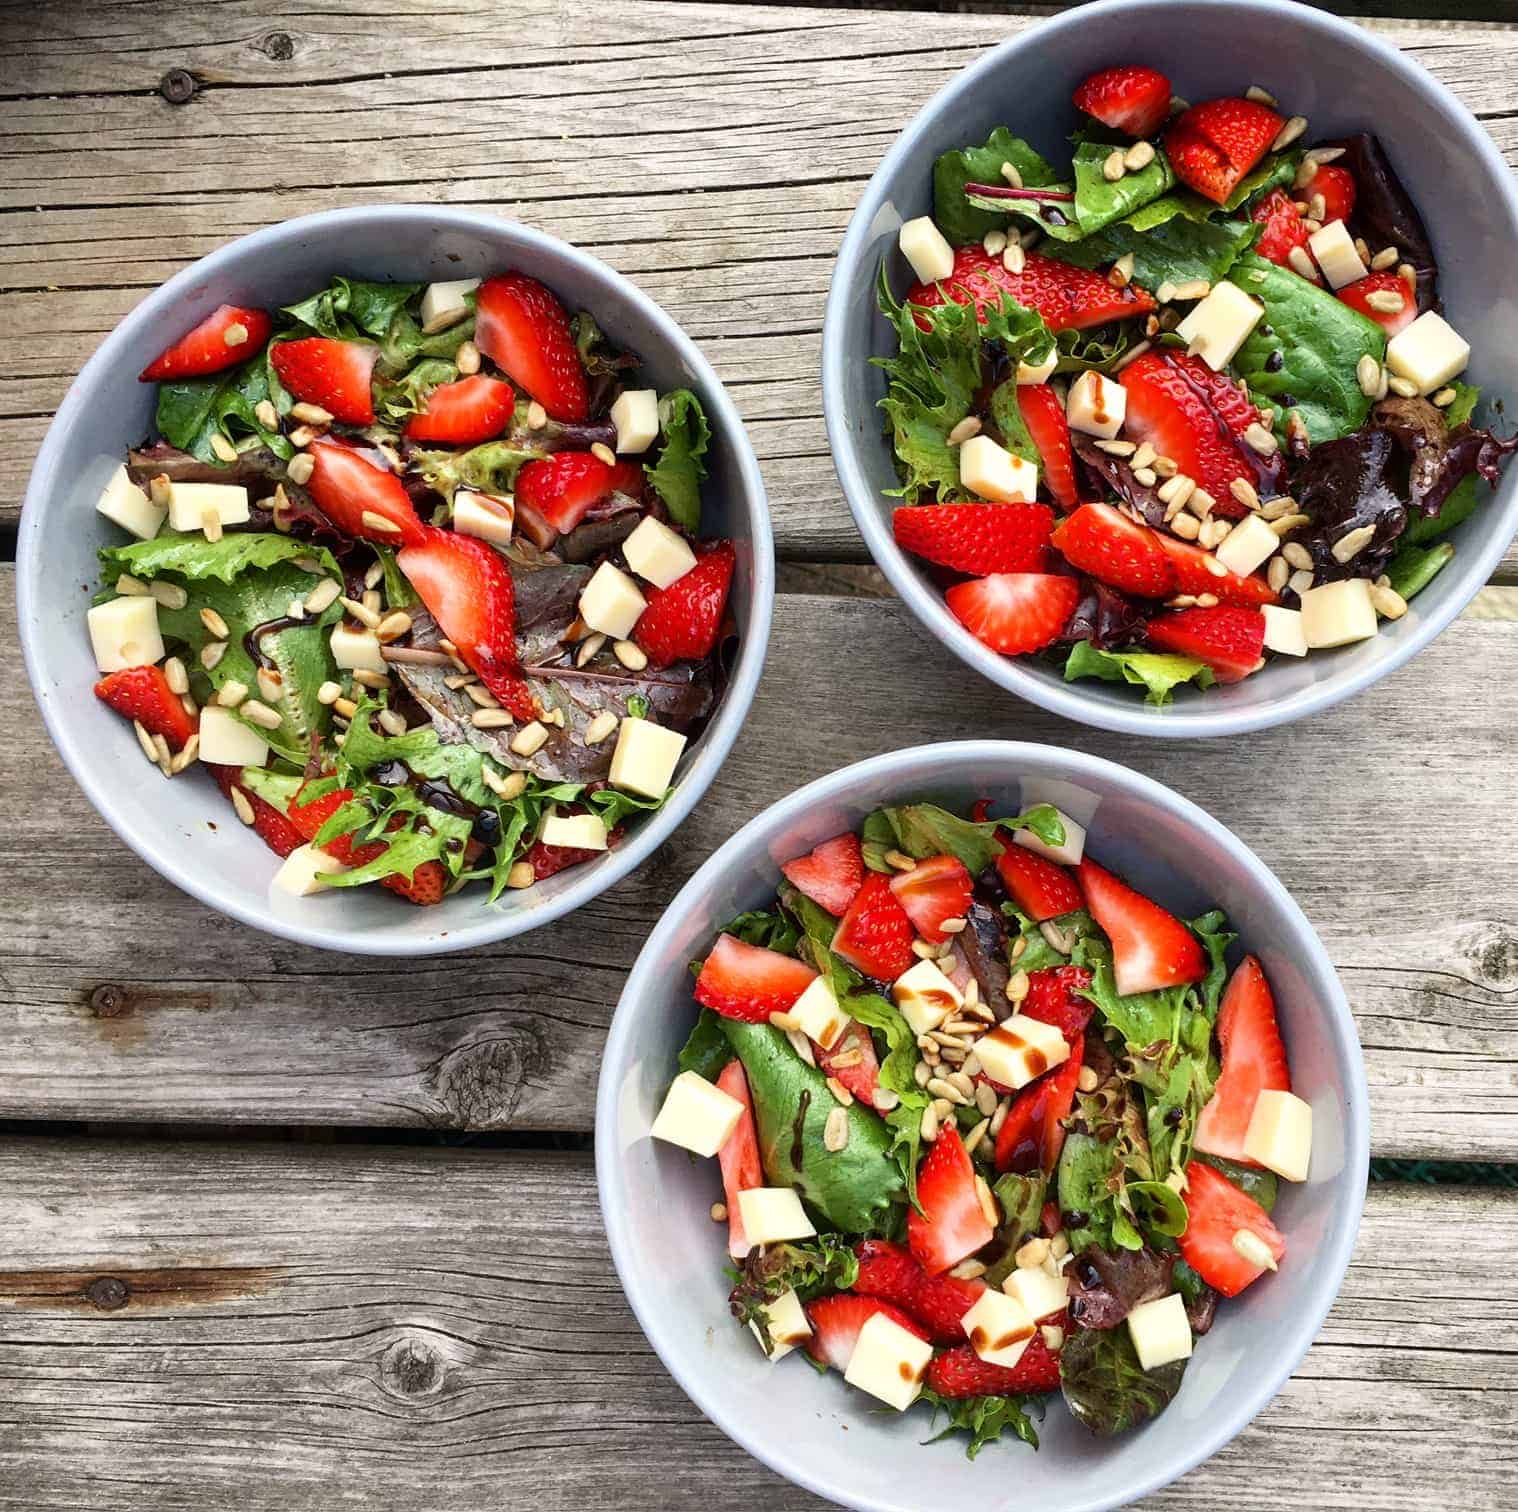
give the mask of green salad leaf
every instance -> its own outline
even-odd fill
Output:
[[[328,549],[277,533],[239,532],[226,534],[214,543],[198,532],[184,533],[165,531],[152,539],[100,550],[100,561],[108,579],[113,569],[148,581],[168,573],[188,584],[213,578],[227,584],[246,571],[270,568],[281,563],[305,560],[317,562],[323,572],[341,582],[344,574]],[[306,593],[314,587],[317,579],[308,576],[304,581]]]
[[[1037,1397],[999,1396],[983,1396],[967,1398],[945,1398],[930,1389],[924,1389],[918,1400],[931,1405],[935,1429],[941,1416],[946,1425],[927,1442],[937,1442],[953,1433],[964,1432],[970,1436],[965,1456],[972,1461],[984,1446],[998,1441],[1006,1431],[1035,1448],[1039,1445],[1038,1434],[1028,1414],[1028,1405],[1039,1401]]]
[[[608,786],[591,793],[585,798],[586,805],[600,817],[608,830],[613,829],[635,813],[656,811],[663,805],[672,789],[668,789],[657,797],[651,798]]]
[[[681,1072],[692,1071],[710,1082],[715,1082],[724,1067],[733,1057],[732,1046],[721,1029],[719,1016],[709,1009],[702,1007],[697,1022],[678,1056],[678,1067]]]
[[[1144,1234],[1173,1238],[1185,1233],[1189,1216],[1184,1201],[1180,1194],[1163,1181],[1147,1180],[1126,1183],[1123,1189],[1123,1204]]]
[[[1227,1158],[1196,1150],[1192,1158],[1217,1170],[1269,1213],[1273,1208],[1278,1196],[1279,1182],[1275,1173],[1263,1168],[1244,1165]]]
[[[729,1300],[731,1310],[740,1323],[755,1323],[768,1339],[768,1322],[764,1310],[768,1304],[791,1289],[803,1303],[825,1293],[847,1290],[858,1280],[858,1260],[850,1240],[840,1235],[824,1233],[810,1239],[753,1247],[740,1266]]]
[[[212,438],[218,435],[234,444],[258,444],[284,459],[293,455],[293,447],[283,435],[265,429],[257,418],[257,409],[264,400],[273,400],[280,412],[287,412],[291,403],[268,364],[267,351],[261,351],[244,364],[204,377],[161,382],[157,389],[156,426],[161,437],[173,446],[207,463],[226,465],[212,448]]]
[[[1104,1438],[1119,1434],[1155,1417],[1168,1405],[1180,1388],[1186,1364],[1183,1359],[1147,1372],[1140,1366],[1127,1326],[1103,1330],[1077,1329],[1068,1336],[1061,1352],[1061,1382],[1065,1400],[1072,1414],[1092,1432]]]
[[[1402,537],[1402,548],[1425,545],[1448,533],[1470,516],[1480,504],[1482,495],[1477,475],[1470,473],[1460,480],[1449,494],[1438,512],[1430,517],[1415,512],[1410,519]]]
[[[1188,683],[1204,688],[1211,687],[1216,679],[1210,667],[1198,659],[1175,654],[1138,651],[1109,651],[1100,649],[1088,641],[1080,641],[1071,648],[1064,667],[1064,679],[1069,682],[1084,677],[1094,677],[1110,682],[1122,682],[1146,688],[1146,702],[1161,707],[1170,701],[1175,687]]]
[[[1392,588],[1406,600],[1410,600],[1425,587],[1455,557],[1455,547],[1452,543],[1441,542],[1428,547],[1421,547],[1410,543],[1401,546],[1388,564],[1387,572]]]
[[[1056,846],[1064,842],[1065,832],[1056,810],[1049,804],[1036,805],[1022,814],[979,822],[964,819],[937,805],[922,803],[879,809],[867,817],[861,829],[863,858],[872,870],[887,872],[893,870],[884,858],[887,851],[896,850],[919,861],[940,854],[955,855],[975,878],[993,863],[1002,846],[996,837],[999,830],[1015,831],[1026,827],[1046,843]]]
[[[405,575],[399,569],[394,548],[371,544],[371,549],[380,563],[383,571],[384,599],[391,609],[407,609],[418,603],[419,599]]]
[[[1444,410],[1445,424],[1452,429],[1460,425],[1470,423],[1480,398],[1480,387],[1457,380],[1451,385],[1455,390],[1456,397]]]
[[[1073,1129],[1067,1134],[1056,1171],[1057,1198],[1072,1248],[1078,1252],[1094,1244],[1105,1249],[1111,1247],[1116,1193],[1123,1182],[1117,1142],[1112,1139],[1102,1139],[1082,1129]]]
[[[412,454],[412,465],[431,487],[451,501],[456,490],[462,488],[495,494],[511,493],[517,474],[525,464],[549,455],[546,449],[520,446],[508,439],[487,442],[462,452],[420,448]]]
[[[976,208],[965,196],[966,183],[1003,184],[1002,163],[1012,163],[1026,188],[1052,184],[1055,170],[1030,145],[1004,127],[995,128],[983,146],[957,149],[941,154],[935,164],[933,178],[935,222],[951,245],[957,246],[983,239],[987,232],[1004,226],[1009,213],[1003,201],[999,209]]]
[[[284,309],[295,323],[320,336],[349,340],[363,337],[384,338],[397,313],[403,310],[422,289],[423,285],[364,281],[335,276],[329,286]]]
[[[1166,153],[1158,148],[1150,163],[1140,170],[1126,172],[1115,183],[1104,178],[1103,166],[1115,148],[1111,142],[1083,140],[1077,143],[1073,156],[1075,192],[1074,210],[1080,237],[1087,237],[1159,198],[1177,182]],[[1062,235],[1055,235],[1056,242],[1068,240]]]
[[[414,365],[430,360],[442,360],[455,363],[459,347],[475,333],[475,319],[473,315],[430,335],[423,332],[418,322],[405,307],[396,310],[388,326],[381,334],[380,354],[375,371],[380,378],[394,380],[407,373]]]
[[[1091,270],[1106,268],[1127,254],[1134,257],[1132,280],[1151,292],[1167,281],[1178,285],[1198,278],[1212,284],[1224,278],[1240,256],[1254,245],[1262,228],[1254,222],[1193,220],[1180,216],[1142,232],[1122,220],[1075,243],[1050,244],[1047,256]]]
[[[795,919],[785,910],[777,908],[772,910],[751,910],[737,916],[726,924],[721,932],[731,934],[745,943],[770,949],[796,957],[799,953],[801,931]]]
[[[701,510],[700,483],[708,475],[704,459],[710,440],[710,428],[698,398],[689,389],[676,389],[661,396],[658,405],[661,447],[656,463],[645,468],[649,481],[664,502],[673,520],[690,534],[699,532]]]

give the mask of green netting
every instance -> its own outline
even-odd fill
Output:
[[[1385,1181],[1518,1187],[1518,1164],[1487,1162],[1419,1161],[1390,1159],[1371,1160],[1370,1175],[1372,1181]]]

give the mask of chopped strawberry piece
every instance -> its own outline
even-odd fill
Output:
[[[303,785],[287,807],[287,817],[304,842],[311,843],[332,816],[354,796],[353,790],[345,788],[335,789],[315,799],[303,799],[305,788]],[[324,850],[342,860],[347,860],[352,850],[352,837],[345,834],[323,846]]]
[[[946,1273],[934,1276],[924,1275],[908,1310],[928,1331],[934,1344],[949,1345],[964,1343],[967,1338],[963,1323],[964,1314],[984,1295],[986,1284],[978,1279],[964,1279]]]
[[[1075,1040],[1069,1059],[1018,1091],[998,1132],[995,1147],[996,1170],[1024,1173],[1040,1170],[1051,1173],[1056,1169],[1065,1140],[1065,1121],[1071,1116],[1083,1059],[1084,1037]]]
[[[1290,266],[1292,249],[1307,246],[1309,233],[1293,200],[1284,190],[1275,187],[1252,210],[1251,219],[1264,227],[1253,249],[1257,255],[1282,266]]]
[[[971,902],[973,882],[964,864],[952,855],[939,855],[919,862],[911,871],[899,873],[889,879],[889,886],[919,935],[931,943],[938,944],[950,937],[943,924],[952,920],[963,920]]]
[[[735,1058],[726,1064],[716,1081],[717,1088],[742,1104],[743,1109],[733,1130],[718,1151],[729,1224],[729,1254],[735,1259],[743,1259],[752,1247],[745,1234],[738,1197],[740,1192],[762,1187],[765,1181],[760,1155],[748,1083],[741,1062]]]
[[[654,668],[663,668],[681,659],[701,660],[716,648],[737,556],[732,541],[708,542],[699,547],[697,564],[664,589],[651,587],[646,590],[647,605],[635,626],[634,637]]]
[[[1038,923],[1082,907],[1082,899],[1073,879],[1063,867],[1009,840],[1005,842],[996,862],[997,871],[1012,900],[1021,911]]]
[[[324,337],[314,337],[276,343],[269,358],[281,383],[296,399],[322,406],[340,422],[356,425],[370,425],[375,419],[371,385],[372,373],[380,348],[371,344]]]
[[[449,874],[440,861],[430,860],[419,864],[409,878],[400,872],[380,878],[381,886],[415,904],[430,905],[441,902],[450,884]],[[287,816],[290,825],[305,843],[313,843],[317,835],[331,817],[354,796],[351,789],[337,789],[314,800],[302,803],[299,791],[288,807]],[[365,865],[383,855],[390,843],[378,838],[355,846],[352,834],[344,834],[324,843],[320,848],[349,867]],[[399,827],[405,821],[397,815],[391,827]]]
[[[570,867],[593,859],[604,852],[579,847],[547,845],[539,838],[524,854],[522,859],[533,867],[534,881],[543,880]],[[608,845],[614,843],[616,832],[608,836]]]
[[[868,1028],[852,1020],[830,1050],[824,1050],[814,1042],[814,1054],[825,1075],[834,1077],[862,1104],[873,1109],[879,1087],[879,1063],[873,1039]]]
[[[1285,1049],[1277,1023],[1273,996],[1259,961],[1252,955],[1246,956],[1231,976],[1222,1000],[1217,1029],[1222,1066],[1212,1096],[1198,1118],[1194,1142],[1197,1149],[1240,1162],[1256,1164],[1245,1152],[1245,1139],[1258,1094],[1263,1090],[1291,1091],[1291,1083]]]
[[[536,510],[561,534],[576,528],[593,508],[619,492],[636,499],[642,496],[644,475],[638,464],[626,461],[609,464],[588,452],[561,451],[527,464],[518,475],[514,492],[517,505]]]
[[[420,862],[409,878],[399,872],[380,879],[386,888],[416,905],[429,906],[441,903],[448,890],[451,878],[446,868],[440,860],[433,859]]]
[[[865,874],[859,838],[850,831],[821,843],[806,855],[782,864],[781,871],[803,894],[835,916],[841,917],[848,909],[864,880]]]
[[[813,1359],[840,1372],[846,1371],[861,1329],[871,1317],[881,1313],[918,1338],[926,1338],[925,1330],[900,1308],[878,1298],[847,1293],[840,1293],[818,1298],[804,1305],[813,1332],[805,1347]]]
[[[205,375],[220,371],[250,358],[263,348],[271,329],[271,317],[261,309],[223,304],[162,353],[139,374],[139,382],[168,381]]]
[[[908,1212],[908,1239],[912,1254],[930,1275],[937,1275],[972,1255],[990,1241],[995,1232],[980,1204],[973,1165],[954,1123],[943,1127],[922,1163],[917,1180],[918,1207]]]
[[[1238,682],[1262,666],[1264,628],[1264,617],[1257,609],[1230,606],[1184,610],[1152,620],[1147,628],[1147,640],[1156,649],[1197,658],[1207,663],[1220,683]]]
[[[927,1277],[916,1259],[900,1245],[881,1239],[865,1239],[856,1244],[855,1253],[858,1263],[858,1276],[850,1289],[856,1294],[880,1299],[909,1312],[917,1292]]]
[[[1032,573],[999,573],[949,587],[944,596],[949,609],[967,630],[989,648],[1003,654],[1014,655],[1039,650],[1056,639],[1068,622],[1080,598],[1080,585],[1074,577]]]
[[[230,801],[234,789],[240,790],[254,813],[253,830],[275,854],[283,858],[304,843],[306,837],[291,823],[287,816],[244,785],[241,780],[241,767],[207,763],[208,768],[220,788]]]
[[[370,462],[354,448],[332,437],[321,437],[313,441],[309,450],[314,466],[306,487],[319,508],[346,534],[394,546],[420,544],[425,529],[399,476]]]
[[[1199,941],[1180,920],[1086,857],[1077,868],[1077,877],[1092,916],[1111,941],[1116,989],[1123,996],[1199,981],[1206,974],[1206,959]]]
[[[1017,1010],[1020,1014],[1059,1028],[1074,1052],[1078,1049],[1095,1006],[1085,994],[1092,981],[1091,971],[1084,966],[1067,965],[1040,969],[1029,973],[1029,991]]]
[[[1009,1368],[982,1360],[969,1343],[937,1355],[929,1364],[925,1384],[942,1397],[953,1399],[990,1395],[1019,1395],[1052,1392],[1060,1388],[1059,1355],[1049,1349],[1040,1328],[1036,1328],[1017,1365]]]
[[[96,696],[125,718],[139,722],[152,735],[162,735],[172,751],[179,752],[197,729],[199,721],[187,714],[179,696],[173,692],[162,669],[157,666],[136,666],[109,673],[93,685]]]
[[[838,925],[831,946],[832,951],[867,976],[883,981],[893,981],[913,964],[915,957],[911,949],[913,930],[911,921],[892,890],[889,879],[881,873],[870,872]]]
[[[1146,597],[1163,597],[1171,591],[1175,577],[1156,533],[1125,515],[1108,503],[1087,503],[1059,523],[1052,536],[1053,544],[1073,567],[1116,589]]]
[[[1188,1215],[1187,1227],[1177,1240],[1183,1258],[1207,1283],[1224,1296],[1233,1297],[1260,1277],[1265,1271],[1240,1254],[1234,1243],[1235,1235],[1244,1230],[1262,1242],[1278,1265],[1287,1250],[1284,1239],[1263,1208],[1213,1167],[1194,1160],[1186,1166],[1187,1183],[1184,1194]]]
[[[409,440],[463,446],[471,446],[498,436],[506,427],[514,412],[515,397],[511,386],[501,380],[479,374],[441,385],[428,392],[423,410],[411,416],[406,425],[405,434]]]
[[[1040,456],[1042,480],[1049,493],[1063,509],[1074,509],[1080,502],[1068,421],[1064,407],[1050,385],[1044,384],[1017,384],[1016,395],[1022,419]],[[988,570],[1020,570],[1015,567]]]
[[[766,1023],[772,1014],[789,1010],[818,973],[799,960],[776,951],[746,943],[729,934],[719,934],[694,984],[696,1001],[723,1016],[750,1023]]]
[[[1263,104],[1242,98],[1211,100],[1188,108],[1170,124],[1164,145],[1178,179],[1205,197],[1221,205],[1267,152],[1284,123],[1282,117]]]
[[[1389,338],[1407,327],[1418,315],[1416,298],[1408,283],[1392,270],[1372,273],[1338,289],[1335,293],[1341,301],[1381,326]],[[1370,301],[1370,295],[1379,295],[1383,301],[1389,295],[1402,301],[1400,308],[1388,311],[1375,308]]]
[[[476,291],[475,345],[556,420],[573,423],[585,421],[589,412],[588,384],[566,312],[556,296],[542,284],[517,272],[486,280]]]
[[[1219,577],[1207,566],[1208,562],[1217,563],[1217,557],[1194,544],[1159,531],[1157,536],[1175,574],[1175,590],[1179,593],[1195,595],[1211,592],[1223,604],[1249,608],[1277,603],[1278,596],[1265,579],[1257,574],[1241,575],[1227,570]]]
[[[1134,137],[1144,138],[1155,135],[1169,113],[1171,87],[1168,78],[1155,69],[1140,65],[1122,65],[1101,70],[1086,78],[1072,96],[1077,108],[1105,125]]]
[[[1323,199],[1323,214],[1317,217],[1326,225],[1336,220],[1348,221],[1353,213],[1357,195],[1354,177],[1348,169],[1336,163],[1320,163],[1306,186],[1299,191],[1299,196],[1311,206],[1314,199],[1320,195]]]
[[[893,512],[893,532],[898,546],[929,561],[957,571],[979,575],[1001,572],[1038,572],[1044,570],[1053,515],[1047,505],[1024,503],[950,503],[899,507]]]
[[[935,307],[947,302],[976,305],[983,321],[986,306],[999,308],[1005,295],[1040,314],[1053,332],[1085,328],[1151,312],[1156,308],[1153,298],[1133,283],[1118,289],[1102,274],[1030,252],[1026,254],[1024,271],[1014,274],[1007,269],[999,256],[990,256],[978,242],[955,250],[953,273],[940,283],[917,283],[908,292],[907,301],[923,307]]]

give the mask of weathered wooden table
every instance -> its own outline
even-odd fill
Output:
[[[1358,1016],[1374,1098],[1373,1149],[1378,1156],[1485,1161],[1518,1159],[1518,810],[1513,803],[1518,593],[1492,589],[1418,661],[1345,708],[1263,736],[1165,747],[1091,732],[1015,703],[961,670],[885,597],[857,597],[862,550],[828,463],[817,380],[820,319],[832,256],[861,185],[903,122],[950,75],[1026,19],[596,0],[315,4],[92,2],[0,7],[0,93],[5,97],[0,336],[0,520],[9,531],[37,443],[72,374],[103,334],[158,281],[230,237],[296,213],[381,199],[486,207],[575,240],[637,279],[703,344],[743,409],[766,471],[787,587],[778,604],[766,678],[740,745],[691,821],[651,866],[570,920],[498,948],[406,966],[320,954],[250,932],[183,897],[119,844],[72,786],[36,719],[14,642],[11,568],[0,568],[0,705],[10,737],[0,876],[0,1508],[381,1509],[814,1507],[708,1426],[666,1375],[626,1309],[599,1230],[589,1136],[601,1041],[626,968],[678,883],[744,819],[800,782],[865,755],[915,741],[993,734],[1072,744],[1150,771],[1226,818],[1292,888],[1329,945]],[[1277,1401],[1227,1450],[1148,1506],[1509,1507],[1518,1411],[1518,1192],[1491,1188],[1373,1184],[1358,1254],[1321,1339]],[[1455,89],[1518,164],[1518,32],[1501,26],[1373,21]]]

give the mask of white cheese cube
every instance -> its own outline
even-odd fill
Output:
[[[616,453],[621,454],[637,454],[646,451],[660,433],[657,392],[651,389],[623,391],[612,406],[609,414],[617,433]]]
[[[1465,370],[1470,356],[1470,345],[1435,311],[1426,311],[1388,341],[1386,353],[1387,366],[1393,374],[1415,383],[1421,394],[1427,394],[1451,381]]]
[[[155,664],[165,656],[165,649],[157,621],[158,600],[150,595],[140,594],[121,597],[88,609],[86,617],[92,648],[100,672],[108,673],[131,667]]]
[[[1039,1320],[1063,1311],[1069,1301],[1067,1284],[1063,1276],[1050,1275],[1041,1265],[1030,1268],[1017,1268],[1004,1281],[1002,1290],[1019,1301],[1033,1320]]]
[[[1194,306],[1177,328],[1177,335],[1215,371],[1221,371],[1233,358],[1264,313],[1262,304],[1230,281],[1224,280],[1216,284],[1206,296]]]
[[[1029,363],[1018,361],[1015,382],[1020,385],[1028,385],[1045,383],[1053,373],[1058,361],[1057,348],[1051,347],[1044,355]]]
[[[167,507],[155,504],[144,490],[131,481],[124,464],[118,467],[102,492],[96,506],[100,513],[139,539],[151,539],[156,536],[168,512]]]
[[[240,485],[195,483],[170,483],[168,512],[170,524],[177,531],[191,532],[202,531],[207,514],[213,515],[223,526],[248,522],[250,515],[248,490]]]
[[[1083,856],[1086,837],[1085,828],[1061,810],[1055,809],[1056,813],[1064,829],[1064,841],[1056,846],[1049,845],[1030,829],[1017,829],[1013,835],[1014,842],[1058,864],[1073,866],[1078,865]]]
[[[637,575],[661,589],[667,588],[695,566],[695,554],[686,540],[662,521],[649,515],[638,524],[623,543],[623,555],[628,564]]]
[[[603,633],[616,640],[627,639],[646,605],[645,598],[631,578],[610,562],[603,562],[583,589],[579,601],[579,615],[592,631]]]
[[[1377,616],[1371,599],[1369,582],[1362,578],[1349,578],[1308,589],[1300,596],[1301,628],[1307,646],[1314,649],[1339,646],[1373,637],[1377,632]]]
[[[1036,1332],[1035,1321],[1018,1297],[989,1287],[963,1315],[962,1325],[976,1354],[986,1362],[1010,1368],[1016,1365]]]
[[[715,1155],[735,1128],[744,1111],[743,1104],[694,1072],[686,1070],[675,1077],[650,1131],[651,1137],[678,1145],[706,1158]]]
[[[993,502],[1031,502],[1035,501],[1038,479],[1037,466],[1011,453],[986,436],[977,435],[964,442],[959,450],[960,481],[968,490],[983,499]]]
[[[1142,1368],[1147,1371],[1178,1360],[1189,1358],[1192,1352],[1193,1342],[1183,1300],[1179,1293],[1172,1293],[1164,1297],[1140,1304],[1130,1310],[1126,1321],[1135,1350]]]
[[[922,1380],[933,1353],[932,1344],[914,1335],[882,1313],[876,1313],[868,1319],[860,1330],[845,1373],[845,1381],[900,1411],[910,1406],[919,1394]]]
[[[592,813],[569,815],[549,814],[543,821],[540,838],[545,845],[600,851],[607,850],[607,830],[603,821],[598,815]]]
[[[930,216],[923,216],[906,222],[900,230],[900,248],[920,282],[929,283],[948,278],[954,269],[954,252]]]
[[[330,649],[337,667],[346,670],[362,669],[378,673],[388,672],[388,666],[382,655],[378,638],[372,630],[352,627],[340,622],[333,627],[330,637]]]
[[[1309,648],[1302,627],[1302,614],[1298,611],[1275,605],[1265,605],[1260,609],[1265,621],[1264,648],[1280,654],[1294,656],[1305,656]]]
[[[264,766],[267,762],[270,748],[256,730],[237,718],[231,710],[216,704],[209,704],[201,710],[199,719],[200,759],[207,763],[237,766]]]
[[[822,976],[816,976],[788,1011],[795,1027],[814,1041],[825,1051],[832,1049],[850,1022],[850,1018],[840,1007],[830,986]]]
[[[286,857],[272,880],[271,887],[297,897],[307,897],[324,890],[324,877],[348,871],[349,867],[334,857],[310,844],[303,844],[291,851]]]
[[[1091,369],[1080,374],[1070,387],[1066,407],[1067,419],[1071,429],[1103,439],[1115,438],[1122,426],[1126,409],[1126,391],[1122,385]]]
[[[963,999],[958,989],[932,960],[921,960],[896,979],[891,991],[896,1005],[916,1035],[924,1035],[937,1028],[961,1007]]]
[[[758,1187],[739,1192],[739,1208],[744,1232],[751,1244],[767,1244],[810,1237],[816,1232],[804,1209],[797,1193],[791,1188]]]
[[[611,785],[651,798],[661,798],[672,783],[675,769],[686,744],[686,736],[645,719],[628,716],[622,720],[608,775]]]
[[[455,531],[498,546],[506,546],[512,539],[514,524],[514,498],[460,490],[454,495],[452,521]]]
[[[1069,1058],[1069,1046],[1058,1028],[1023,1015],[1014,1014],[974,1042],[974,1050],[986,1075],[1002,1086],[1015,1090],[1020,1088]]]
[[[465,279],[431,283],[424,293],[421,305],[421,323],[424,334],[436,334],[466,317],[470,308],[463,296],[478,287],[480,278]]]
[[[1331,288],[1337,289],[1367,276],[1368,270],[1355,248],[1353,240],[1343,220],[1335,220],[1325,225],[1308,238],[1308,248]]]
[[[1239,520],[1215,551],[1218,561],[1231,571],[1243,577],[1252,573],[1280,547],[1281,540],[1259,515],[1251,514]]]
[[[1301,1182],[1307,1180],[1312,1144],[1312,1113],[1310,1105],[1290,1092],[1266,1090],[1258,1094],[1246,1134],[1244,1148],[1247,1156],[1287,1180]]]
[[[795,1290],[791,1289],[761,1307],[768,1330],[768,1347],[764,1335],[757,1323],[750,1323],[751,1328],[771,1362],[781,1359],[811,1336],[812,1329]]]

